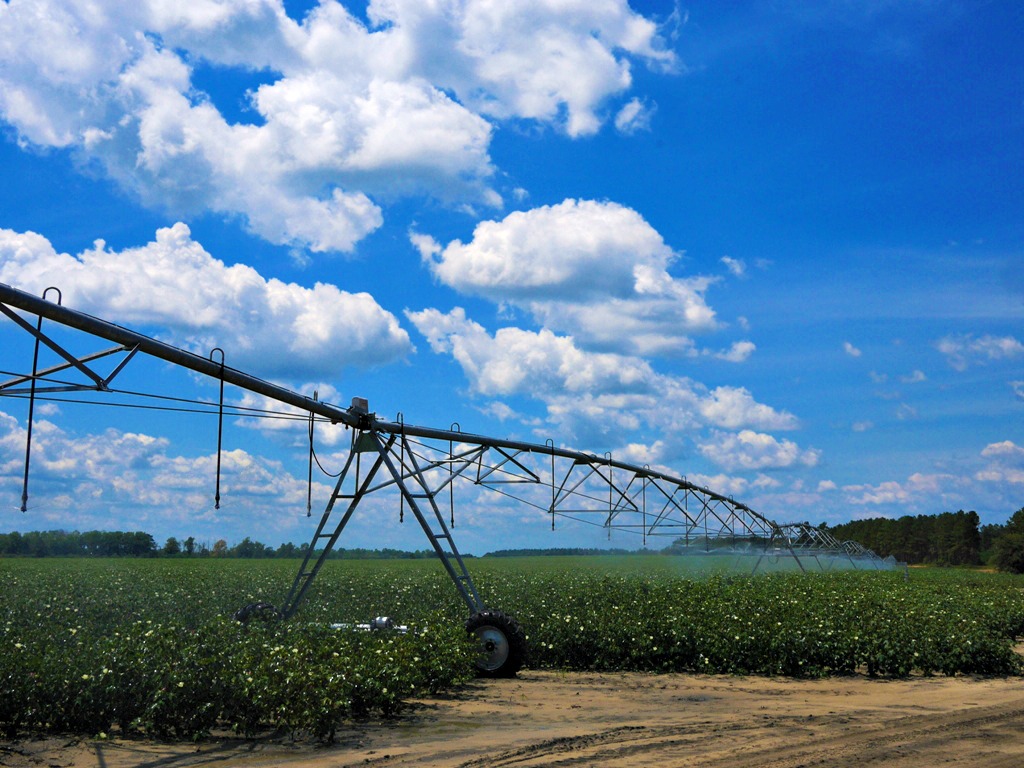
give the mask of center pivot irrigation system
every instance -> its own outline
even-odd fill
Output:
[[[310,398],[225,365],[223,351],[218,348],[205,358],[95,317],[61,306],[59,290],[49,288],[40,298],[0,283],[0,313],[35,339],[31,370],[0,383],[0,394],[29,400],[22,511],[26,510],[35,399],[58,393],[90,391],[127,394],[111,384],[135,355],[145,354],[208,376],[220,382],[219,427],[223,423],[225,383],[266,397],[304,413],[310,424],[310,473],[312,477],[313,425],[316,421],[345,425],[353,433],[347,459],[284,602],[275,610],[266,602],[247,606],[237,614],[243,619],[255,611],[273,610],[286,619],[294,614],[363,498],[386,489],[399,492],[400,520],[407,511],[416,519],[469,611],[467,630],[478,637],[482,651],[476,664],[483,675],[513,676],[525,657],[525,635],[515,619],[484,604],[453,538],[456,481],[506,496],[550,517],[552,529],[557,518],[566,518],[640,536],[644,546],[651,537],[671,537],[673,550],[682,555],[704,555],[720,562],[744,558],[753,573],[785,561],[802,571],[844,568],[887,570],[897,565],[852,541],[839,541],[827,531],[803,523],[777,524],[741,503],[671,473],[546,443],[537,444],[414,425],[379,418],[361,397],[345,408]],[[80,355],[70,352],[43,329],[43,319],[113,343],[117,346]],[[39,368],[41,346],[61,361],[45,368]],[[99,360],[117,361],[105,376],[95,368]],[[216,502],[219,507],[220,432],[219,428]],[[15,309],[34,317],[32,323]]]

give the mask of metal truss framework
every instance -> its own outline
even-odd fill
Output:
[[[742,503],[666,471],[553,445],[514,441],[467,433],[457,429],[435,429],[379,419],[359,397],[347,409],[310,398],[224,365],[224,356],[205,358],[0,283],[0,312],[35,339],[32,371],[0,383],[0,396],[21,396],[30,399],[22,509],[26,503],[31,449],[32,406],[39,393],[109,390],[111,382],[139,352],[220,380],[222,414],[224,383],[259,394],[323,420],[352,428],[352,441],[348,457],[280,613],[292,616],[360,503],[371,494],[387,490],[398,493],[400,519],[407,510],[418,522],[472,615],[486,610],[452,535],[457,484],[486,489],[549,516],[552,528],[560,517],[638,536],[645,545],[650,537],[668,537],[681,554],[755,554],[753,572],[768,558],[790,557],[800,569],[829,570],[837,565],[861,569],[888,569],[897,565],[851,541],[841,542],[825,530],[802,523],[778,524]],[[113,342],[119,346],[81,355],[70,353],[42,329],[43,319]],[[41,344],[63,361],[41,370],[37,368]],[[109,374],[102,375],[94,368],[97,361],[117,355],[121,357]],[[79,377],[79,382],[55,378],[66,372]],[[15,310],[36,316],[34,326]]]

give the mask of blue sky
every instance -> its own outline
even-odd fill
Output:
[[[1013,2],[554,2],[215,2],[63,3],[0,2],[0,281],[34,293],[58,284],[66,304],[200,352],[222,346],[231,365],[342,404],[362,395],[379,414],[421,424],[564,445],[667,468],[736,498],[775,520],[821,522],[975,509],[984,522],[1002,522],[1024,503],[1024,134],[1024,8]],[[209,418],[48,402],[37,411],[30,510],[19,512],[27,403],[0,400],[0,530],[140,528],[156,535],[303,542],[312,532],[305,515],[306,455],[302,426],[232,421],[226,427],[222,509],[212,509],[216,427]],[[459,544],[475,553],[511,546],[591,546],[596,534],[570,529],[550,537],[543,521],[480,504],[465,513]],[[124,382],[187,398],[213,399],[214,386],[156,363],[131,364]],[[356,520],[346,545],[423,547],[418,531],[392,524],[383,503]],[[22,334],[0,323],[0,369],[25,370],[30,350]],[[335,469],[344,458],[344,437],[324,431],[319,451]],[[318,477],[313,508],[324,503],[328,479]]]

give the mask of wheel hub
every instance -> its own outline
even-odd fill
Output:
[[[501,668],[508,658],[510,649],[508,640],[503,632],[496,627],[484,626],[476,629],[475,634],[480,642],[482,652],[477,664],[485,670],[492,671]]]

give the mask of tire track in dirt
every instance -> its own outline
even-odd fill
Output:
[[[908,715],[896,718],[880,729],[877,723],[859,727],[851,714],[818,717],[780,716],[744,724],[695,723],[682,726],[626,726],[574,737],[561,737],[462,763],[459,768],[526,768],[530,766],[602,765],[608,768],[657,764],[680,766],[698,765],[710,768],[785,768],[873,764],[919,766],[939,762],[996,768],[1020,768],[1024,760],[1024,699],[1018,702],[941,714]],[[773,736],[765,738],[765,728],[772,729]],[[1002,739],[992,734],[1002,729]],[[970,749],[964,745],[980,742]]]
[[[332,745],[272,735],[254,739],[223,735],[198,744],[166,743],[143,739],[92,740],[55,736],[0,744],[0,766],[11,768],[330,768],[398,768],[427,765],[437,768],[591,768],[707,767],[712,768],[837,768],[917,768],[938,765],[966,768],[1019,768],[1024,765],[1024,683],[1021,678],[918,678],[887,682],[856,677],[824,680],[806,680],[669,675],[527,672],[519,679],[476,682],[456,693],[418,700],[401,719],[346,723]]]

